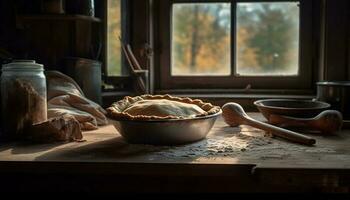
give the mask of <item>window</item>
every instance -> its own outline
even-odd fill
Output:
[[[126,15],[127,6],[127,0],[105,0],[106,12],[106,41],[105,39],[106,68],[105,72],[108,77],[114,77],[126,75],[128,74],[128,70],[125,69],[124,60],[121,49],[121,43],[119,37],[124,41],[128,40],[127,35],[127,29],[128,19]]]
[[[231,43],[230,33],[231,15],[229,3],[179,3],[173,5],[172,14],[172,44],[171,57],[171,76],[201,76],[206,75],[210,76],[225,75],[230,75],[230,41]]]
[[[107,74],[110,76],[117,76],[122,74],[122,70],[121,51],[120,41],[119,41],[118,37],[121,37],[121,0],[107,0],[107,55]]]
[[[236,18],[236,74],[242,76],[297,76],[299,69],[299,56],[298,52],[299,46],[299,2],[274,2],[272,3],[237,3]]]
[[[254,89],[310,89],[312,85],[312,45],[312,1],[303,0],[299,1],[207,1],[166,0],[160,2],[159,21],[159,42],[162,49],[158,71],[159,79],[158,84],[160,89],[194,89],[198,88],[209,89],[242,89],[249,86]]]

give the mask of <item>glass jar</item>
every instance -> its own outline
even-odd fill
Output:
[[[2,123],[1,138],[6,139],[16,139],[21,137],[25,133],[24,130],[30,126],[37,123],[43,122],[47,120],[47,101],[46,80],[43,65],[39,64],[31,60],[17,60],[3,65],[1,77],[1,111]]]

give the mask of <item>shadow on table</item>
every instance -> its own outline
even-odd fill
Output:
[[[35,160],[39,161],[42,160],[81,160],[96,161],[100,160],[103,161],[117,159],[123,159],[127,160],[138,157],[146,159],[154,153],[161,152],[172,148],[174,147],[168,146],[159,146],[139,144],[130,144],[125,141],[122,136],[117,137],[93,143],[78,147],[72,148],[64,148],[55,150],[44,154],[37,157]],[[181,148],[181,146],[176,146],[176,148]],[[205,143],[205,140],[204,140],[200,141]]]
[[[11,153],[16,155],[19,154],[30,154],[42,152],[47,151],[56,147],[59,146],[66,144],[65,142],[45,143],[46,144],[40,143],[36,143],[28,142],[22,141],[24,142],[15,142],[1,143],[0,146],[0,152],[6,151],[7,150],[11,150]]]

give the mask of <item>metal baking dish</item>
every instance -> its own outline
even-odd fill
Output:
[[[124,120],[116,121],[118,120],[109,119],[110,123],[114,125],[121,135],[130,143],[142,144],[163,145],[177,145],[189,143],[201,140],[205,138],[213,126],[217,118],[217,117],[221,115],[222,111],[214,114],[196,118],[190,119],[182,119],[160,120],[137,121],[135,120]]]

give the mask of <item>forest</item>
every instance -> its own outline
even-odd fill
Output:
[[[299,7],[298,2],[265,2],[263,3],[237,3],[235,8],[235,13],[231,13],[232,11],[230,3],[179,3],[173,4],[172,11],[172,19],[169,25],[171,28],[171,74],[174,76],[191,76],[195,75],[224,76],[234,73],[239,76],[286,76],[298,74],[299,54]],[[108,75],[117,75],[121,74],[121,63],[120,44],[118,37],[121,33],[120,0],[115,1],[109,1],[108,10],[108,28],[109,32],[108,37]],[[234,65],[234,72],[230,71]]]
[[[107,74],[110,76],[117,76],[122,74],[121,67],[122,63],[121,62],[121,44],[119,40],[119,36],[121,36],[121,0],[108,0],[107,11],[107,67]]]

